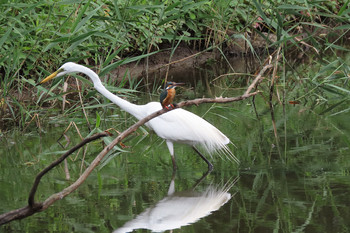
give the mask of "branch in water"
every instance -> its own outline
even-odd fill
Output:
[[[35,203],[34,198],[37,188],[42,177],[49,171],[60,163],[73,152],[86,144],[101,137],[108,136],[108,132],[101,133],[85,139],[80,143],[72,148],[57,160],[51,164],[37,175],[28,199],[28,206],[5,213],[0,216],[0,225],[4,224],[17,219],[21,219],[42,211],[46,209],[56,201],[64,198],[75,190],[86,180],[89,175],[111,149],[129,135],[138,129],[142,125],[154,118],[169,111],[171,111],[177,108],[192,105],[198,105],[202,103],[226,103],[239,101],[256,95],[260,92],[258,91],[250,93],[261,81],[266,70],[272,68],[272,65],[265,65],[263,68],[243,95],[237,97],[225,98],[220,97],[212,99],[206,98],[185,101],[178,103],[176,107],[172,109],[162,109],[140,120],[123,132],[101,151],[91,163],[80,177],[72,184],[60,192],[53,194],[43,202]]]

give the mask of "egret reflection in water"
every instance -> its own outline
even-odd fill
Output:
[[[148,229],[155,232],[160,232],[168,230],[177,229],[187,225],[193,224],[202,218],[211,214],[212,212],[217,210],[231,199],[232,195],[228,192],[237,181],[239,177],[232,179],[224,185],[221,186],[217,185],[209,185],[202,193],[196,192],[192,189],[187,191],[175,192],[175,186],[174,175],[170,184],[168,192],[168,196],[157,202],[154,206],[147,209],[135,218],[127,222],[120,228],[114,231],[114,233],[122,233],[131,232],[136,229]]]

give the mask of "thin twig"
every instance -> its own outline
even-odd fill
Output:
[[[70,180],[70,175],[68,165],[67,159],[65,159],[64,162],[64,168],[66,179],[66,180]]]
[[[278,77],[277,78],[277,73],[278,65],[280,57],[280,51],[282,47],[283,46],[280,46],[277,52],[276,58],[273,71],[270,89],[269,103],[271,118],[274,131],[274,135],[276,140],[276,144],[280,157],[282,158],[281,156],[279,144],[279,139],[277,129],[274,112],[274,109],[272,101],[274,90],[275,84]],[[280,98],[279,100],[278,88],[276,91],[278,99],[278,100],[281,104]]]
[[[77,78],[75,78],[78,90],[79,97],[82,108],[86,121],[88,125],[89,132],[91,132],[91,128],[90,123],[88,119],[87,114],[85,110],[85,109],[82,99],[80,87],[79,82]]]

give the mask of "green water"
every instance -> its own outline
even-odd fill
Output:
[[[218,157],[211,158],[215,170],[198,182],[206,172],[206,165],[189,146],[176,144],[175,151],[179,170],[173,175],[171,160],[165,143],[154,134],[148,134],[144,127],[124,141],[126,152],[115,152],[110,155],[108,163],[104,163],[90,175],[86,182],[77,190],[44,211],[19,221],[14,221],[0,227],[0,232],[112,232],[123,226],[149,228],[157,226],[167,232],[172,225],[178,228],[171,232],[348,232],[350,227],[350,161],[349,157],[350,131],[347,113],[330,116],[319,114],[307,104],[285,105],[276,104],[274,110],[278,141],[274,134],[269,106],[260,98],[256,99],[257,116],[255,112],[251,100],[223,105],[206,104],[186,109],[206,118],[229,137],[234,144],[229,147],[241,162],[239,165]],[[39,129],[33,125],[24,132],[13,131],[0,138],[0,213],[25,206],[34,177],[43,168],[65,151],[57,142],[62,133],[71,121],[75,121],[82,134],[87,136],[87,128],[82,117],[68,118],[54,116]],[[61,190],[73,182],[65,179],[64,165],[60,165],[43,178],[36,196],[36,201],[42,201],[52,194]],[[99,112],[102,119],[100,129],[114,128],[121,131],[131,124],[135,119],[109,106]],[[103,147],[100,140],[88,145],[83,163],[83,151],[68,160],[71,180],[75,180],[79,175],[81,167],[86,167]],[[203,80],[197,80],[197,88],[203,88],[208,95],[236,95],[243,90],[226,90],[222,82],[217,82],[208,90]],[[231,198],[225,202],[216,205],[216,211],[204,210],[204,203],[215,202],[208,195],[211,189]],[[78,134],[72,129],[68,132],[71,142],[70,147],[80,141]],[[94,124],[96,113],[89,112],[90,121]],[[179,98],[191,98],[184,91]],[[172,181],[174,181],[174,190],[168,191]],[[134,232],[150,232],[150,230],[142,229]],[[182,207],[180,203],[188,203]]]

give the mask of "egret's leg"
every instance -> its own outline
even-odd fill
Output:
[[[174,148],[173,143],[172,141],[168,141],[167,139],[166,143],[168,147],[172,160],[173,166],[173,168],[174,172],[177,168],[175,160],[174,152]]]
[[[192,147],[204,161],[207,163],[208,167],[208,171],[212,171],[213,169],[213,165],[199,152],[195,146],[192,146]]]

